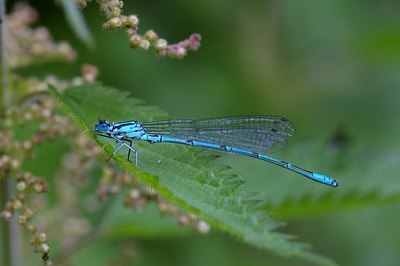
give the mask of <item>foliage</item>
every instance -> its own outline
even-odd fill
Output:
[[[291,237],[287,235],[274,232],[278,224],[267,217],[264,213],[257,211],[259,200],[253,195],[244,193],[239,189],[243,181],[228,171],[228,167],[215,163],[216,156],[207,152],[197,151],[184,147],[170,147],[161,144],[159,148],[144,144],[138,144],[138,152],[140,159],[138,169],[125,160],[127,153],[117,157],[118,163],[125,168],[134,173],[168,200],[187,210],[192,212],[210,222],[217,227],[234,235],[245,241],[258,247],[271,250],[283,255],[296,255],[323,263],[329,263],[324,259],[306,251],[304,245],[288,241]],[[68,88],[63,95],[58,94],[53,87],[52,91],[62,104],[68,115],[74,117],[83,127],[84,131],[91,131],[96,117],[95,113],[100,113],[108,119],[120,118],[122,122],[129,119],[129,117],[134,117],[140,121],[153,120],[161,117],[158,109],[142,105],[140,100],[127,97],[123,94],[98,86]],[[110,156],[115,148],[109,146],[111,140],[99,138],[95,140],[104,146]]]
[[[0,257],[6,265],[19,265],[6,260],[18,244],[6,238],[14,228],[24,228],[23,247],[30,245],[41,255],[24,251],[24,260],[32,264],[49,263],[81,265],[126,265],[130,263],[145,265],[266,265],[288,265],[333,264],[332,260],[341,265],[397,265],[400,260],[397,250],[400,244],[397,230],[399,195],[398,115],[399,111],[399,40],[397,3],[390,1],[383,3],[328,1],[321,3],[306,1],[298,3],[288,1],[212,2],[161,1],[156,4],[143,2],[133,4],[119,1],[77,1],[83,10],[79,10],[70,0],[58,0],[58,8],[41,1],[33,3],[40,13],[24,5],[17,5],[7,18],[8,44],[8,64],[10,74],[1,91],[0,148],[0,183],[2,218],[9,221],[0,229],[1,245]],[[341,183],[337,189],[328,188],[254,159],[173,144],[133,143],[140,153],[138,168],[125,161],[125,150],[107,164],[106,160],[117,144],[93,134],[93,124],[100,118],[119,121],[132,119],[146,121],[170,118],[198,118],[242,114],[275,114],[287,117],[296,124],[296,134],[287,149],[273,156],[336,178]],[[204,39],[201,49],[182,60],[160,59],[145,50],[152,48],[157,55],[178,58],[199,47],[200,35],[194,33],[187,39],[171,45],[160,35],[175,39],[190,35],[193,30],[201,32]],[[97,82],[100,72],[102,82],[118,89],[112,89]],[[90,50],[76,42],[76,38],[91,46]],[[62,111],[56,107],[55,97],[61,103]],[[37,21],[47,27],[31,27]],[[139,97],[168,111],[147,104]],[[68,30],[66,20],[77,36]],[[193,232],[209,233],[203,237]],[[9,89],[12,98],[4,97]],[[52,84],[50,95],[46,84]]]

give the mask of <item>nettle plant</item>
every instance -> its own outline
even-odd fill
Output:
[[[124,152],[116,156],[113,163],[107,163],[105,154],[111,155],[116,145],[110,139],[98,138],[93,132],[93,125],[98,119],[98,111],[108,118],[116,120],[131,119],[146,121],[169,118],[167,113],[117,90],[102,86],[97,80],[98,71],[95,66],[83,65],[81,76],[68,80],[60,80],[54,72],[44,78],[19,76],[17,71],[20,67],[56,60],[73,61],[77,55],[73,48],[66,42],[55,42],[45,27],[29,27],[38,17],[37,12],[26,4],[17,4],[7,16],[2,18],[3,43],[2,50],[3,59],[0,132],[0,168],[2,219],[6,221],[2,236],[3,258],[4,265],[13,265],[15,250],[19,248],[17,231],[21,229],[25,232],[34,251],[40,254],[44,265],[52,265],[54,261],[67,262],[70,255],[81,245],[87,245],[88,240],[109,233],[103,230],[107,221],[110,198],[117,197],[118,204],[134,210],[141,210],[148,204],[156,206],[159,212],[176,219],[176,223],[206,234],[212,227],[227,232],[251,245],[287,256],[297,256],[322,264],[331,264],[330,260],[308,250],[307,245],[292,241],[290,236],[275,231],[279,224],[271,219],[259,209],[260,201],[255,194],[245,193],[238,189],[244,183],[239,177],[231,173],[228,167],[216,161],[217,154],[172,144],[168,148],[140,143],[135,144],[141,159],[139,168],[126,161]],[[96,1],[106,19],[101,28],[108,31],[123,29],[127,33],[130,46],[135,49],[155,51],[157,56],[164,57],[182,58],[189,52],[199,49],[201,37],[197,33],[176,44],[170,44],[151,29],[141,34],[140,21],[136,15],[126,15],[123,11],[123,0]],[[24,169],[23,165],[26,160],[34,157],[38,147],[62,138],[66,140],[68,147],[52,180],[47,180]],[[113,230],[118,234],[128,230],[126,224],[115,224]],[[63,1],[68,10],[79,17],[81,10]],[[79,0],[77,5],[83,8],[89,3]],[[76,27],[85,29],[85,25],[77,23]],[[152,234],[151,229],[141,234]],[[97,187],[96,192],[88,188]],[[57,243],[54,249],[50,243]]]

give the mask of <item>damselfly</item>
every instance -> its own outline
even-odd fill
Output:
[[[295,130],[291,122],[287,118],[276,116],[245,116],[243,117],[233,117],[217,118],[194,120],[172,120],[152,122],[127,121],[123,122],[110,122],[106,120],[99,120],[95,125],[95,133],[102,136],[113,139],[120,144],[112,154],[108,160],[112,158],[123,147],[128,147],[128,153],[127,160],[130,161],[131,151],[135,156],[135,165],[137,165],[138,152],[132,146],[132,140],[147,141],[151,143],[155,143],[166,142],[208,148],[253,157],[282,167],[295,172],[315,181],[334,187],[338,187],[338,182],[334,179],[325,175],[306,170],[287,162],[263,154],[278,151],[286,146],[289,138],[293,136]]]

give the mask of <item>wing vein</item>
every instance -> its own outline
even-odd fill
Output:
[[[174,120],[150,122],[143,123],[143,126],[149,134],[166,135],[177,138],[191,140],[195,140],[210,143],[225,145],[260,153],[269,153],[278,151],[285,147],[289,138],[293,136],[295,130],[292,124],[288,119],[278,116],[245,116],[243,117],[237,117],[217,118],[194,120]]]

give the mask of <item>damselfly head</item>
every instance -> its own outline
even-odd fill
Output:
[[[106,120],[101,120],[101,119],[95,124],[94,131],[97,132],[101,133],[108,132],[110,130],[111,124]]]

